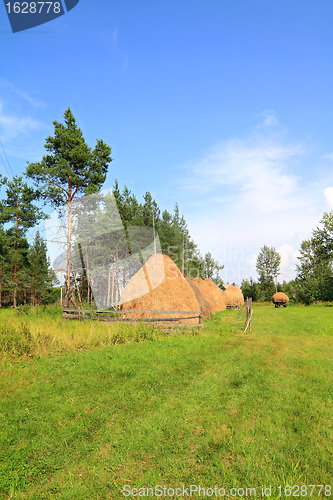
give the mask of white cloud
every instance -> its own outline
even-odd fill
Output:
[[[281,250],[282,262],[280,280],[289,280],[295,277],[297,250],[302,240],[308,238],[321,217],[322,195],[321,183],[315,184],[312,178],[306,176],[306,149],[301,143],[288,143],[283,135],[272,134],[263,127],[259,135],[257,131],[245,139],[239,138],[221,142],[198,161],[183,167],[186,174],[180,182],[182,187],[182,200],[189,196],[188,205],[192,210],[187,218],[191,234],[203,252],[210,251],[225,267],[222,273],[225,281],[239,283],[245,278],[256,276],[255,257],[263,245],[273,246]],[[267,129],[270,125],[279,126],[274,114],[265,114]],[[333,202],[333,189],[328,194]],[[302,161],[302,169],[297,168]]]
[[[26,102],[36,108],[45,108],[46,104],[43,102],[33,97],[27,92],[18,88],[8,81],[0,78],[0,86],[3,88],[7,88],[13,94]]]
[[[299,263],[298,258],[300,255],[299,251],[295,249],[293,245],[289,244],[285,244],[277,248],[278,253],[281,255],[281,277],[287,281],[289,281],[295,277],[295,273],[296,265]]]
[[[196,191],[200,194],[208,194],[221,189],[229,203],[231,196],[237,204],[247,205],[247,210],[279,211],[292,208],[295,204],[299,205],[299,200],[293,200],[292,196],[297,190],[297,177],[290,172],[289,164],[303,153],[301,145],[286,146],[264,140],[252,141],[231,140],[218,145],[199,162],[188,168],[192,174],[181,182],[185,188],[192,191]]]
[[[277,118],[275,111],[271,109],[269,109],[264,111],[258,115],[260,117],[261,121],[257,126],[258,129],[269,129],[277,127],[280,128],[280,125]]]
[[[329,161],[333,161],[333,153],[330,153],[326,154],[322,156],[324,159],[328,159]]]
[[[3,142],[10,141],[23,134],[25,135],[37,130],[49,128],[42,122],[34,119],[28,116],[20,116],[16,114],[12,113],[10,114],[5,112],[2,104],[0,101],[0,140]]]
[[[326,200],[330,210],[333,210],[333,187],[328,187],[324,190],[324,194],[326,198]]]
[[[33,97],[27,92],[20,89],[15,86],[10,82],[4,79],[0,78],[0,86],[8,89],[13,93],[20,98],[24,100],[34,107],[39,108],[44,108],[47,106],[43,102]]]

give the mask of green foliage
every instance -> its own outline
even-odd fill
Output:
[[[274,247],[269,247],[265,245],[261,249],[257,257],[256,267],[259,277],[259,285],[258,298],[265,301],[270,300],[276,289],[274,282],[280,272],[281,257]]]
[[[53,284],[57,281],[55,274],[50,267],[48,258],[46,245],[44,241],[37,230],[33,244],[29,249],[30,273],[31,301],[32,305],[35,305],[47,302],[45,300],[53,286]]]
[[[220,265],[219,265],[218,261],[215,260],[210,252],[207,252],[204,256],[203,263],[203,267],[202,278],[205,279],[209,279],[219,286],[222,287],[223,283],[223,281],[221,277],[220,276],[220,271],[225,267]]]
[[[45,215],[34,203],[38,196],[38,193],[30,187],[19,177],[15,176],[12,181],[6,180],[6,198],[0,201],[0,224],[7,227],[6,232],[2,232],[0,244],[3,248],[2,258],[0,262],[0,270],[2,281],[4,281],[4,291],[8,294],[13,294],[13,304],[15,308],[17,304],[19,290],[25,287],[28,280],[28,244],[25,236],[28,229],[33,227],[38,221],[46,217]],[[0,296],[0,304],[2,301],[2,296]]]
[[[277,277],[280,272],[281,257],[274,247],[269,247],[265,245],[261,249],[257,257],[256,267],[259,277],[260,283],[264,283],[273,280]]]
[[[0,201],[0,224],[11,223],[10,229],[11,228],[10,234],[14,234],[18,238],[24,236],[29,228],[33,227],[37,222],[46,217],[45,215],[34,203],[38,197],[38,192],[26,184],[21,177],[15,176],[12,181],[6,180],[6,198]]]
[[[46,138],[45,148],[47,153],[40,162],[29,163],[26,172],[28,177],[34,180],[39,189],[40,197],[50,202],[53,206],[58,207],[66,204],[81,195],[86,195],[98,192],[105,180],[109,164],[112,160],[111,155],[111,148],[101,140],[97,140],[96,146],[93,150],[87,145],[82,135],[81,129],[77,126],[76,121],[69,107],[64,114],[64,124],[54,121],[54,135]]]
[[[251,278],[249,279],[251,280],[243,280],[241,286],[241,290],[245,298],[248,297],[248,298],[252,298],[253,302],[259,300],[259,287],[257,283]]]
[[[297,277],[295,281],[295,286],[297,295],[297,299],[306,304],[310,304],[317,301],[333,301],[333,212],[323,214],[321,221],[322,226],[313,231],[313,237],[301,243],[299,262],[301,263],[297,266]]]

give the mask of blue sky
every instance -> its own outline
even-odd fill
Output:
[[[12,34],[4,5],[0,7],[0,135],[14,174],[23,173],[27,161],[38,161],[42,158],[45,137],[53,132],[52,120],[62,121],[65,108],[70,106],[89,145],[94,146],[96,138],[102,138],[111,146],[113,159],[105,185],[109,189],[117,178],[121,187],[126,184],[139,198],[149,189],[161,208],[172,210],[176,200],[189,225],[191,234],[203,253],[210,250],[225,268],[222,273],[225,281],[240,283],[243,278],[255,276],[255,256],[263,245],[275,246],[284,257],[280,280],[294,278],[299,243],[310,236],[324,212],[333,209],[333,4],[331,0],[274,1],[170,0],[166,2],[146,0],[98,1],[80,0],[79,4],[65,15],[40,27]],[[0,169],[5,173],[4,166],[0,158]]]

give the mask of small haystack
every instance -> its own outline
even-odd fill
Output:
[[[204,297],[198,288],[192,280],[188,277],[185,277],[186,281],[188,282],[192,289],[198,302],[200,307],[202,308],[203,314],[203,318],[205,319],[210,318],[211,314],[211,307],[209,303]]]
[[[272,301],[275,305],[275,307],[280,307],[278,306],[282,305],[285,307],[286,307],[288,302],[289,302],[289,297],[284,293],[282,292],[278,292],[274,294],[272,298]]]
[[[200,312],[200,306],[193,290],[171,258],[165,255],[156,254],[151,257],[139,271],[134,275],[126,286],[121,297],[121,310],[128,310],[133,309],[140,310],[192,311],[195,312]],[[168,314],[134,313],[125,317],[137,318],[154,317],[159,318],[176,316]],[[197,324],[199,318],[185,319],[177,322],[178,323]],[[152,285],[153,280],[157,286]],[[170,321],[170,326],[175,323]]]
[[[243,295],[241,291],[237,286],[233,285],[229,285],[222,293],[226,304],[226,306],[235,307],[239,304],[240,306],[244,304],[244,299]]]
[[[206,300],[209,302],[211,309],[212,315],[216,312],[226,310],[226,305],[222,293],[221,289],[214,283],[208,279],[204,280],[199,277],[193,279],[194,283],[197,287]]]

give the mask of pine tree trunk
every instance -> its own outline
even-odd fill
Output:
[[[108,283],[108,289],[107,302],[107,306],[108,308],[111,307],[110,304],[111,286],[111,265],[109,266]]]
[[[86,242],[86,264],[87,282],[87,299],[88,305],[89,307],[90,299],[90,288],[89,271],[89,263],[88,258],[87,243],[87,239]]]
[[[69,179],[68,192],[68,220],[67,243],[67,252],[66,275],[66,289],[64,303],[64,308],[69,308],[70,298],[71,300],[70,285],[70,271],[71,249],[71,242],[72,220],[72,205],[71,207],[72,199],[72,192],[70,180]]]
[[[119,260],[118,251],[118,233],[116,236],[116,306],[118,306],[119,298],[119,284],[118,267],[118,258]]]
[[[115,271],[113,267],[112,269],[112,283],[111,294],[111,298],[112,306],[114,306],[114,289],[115,275]]]

